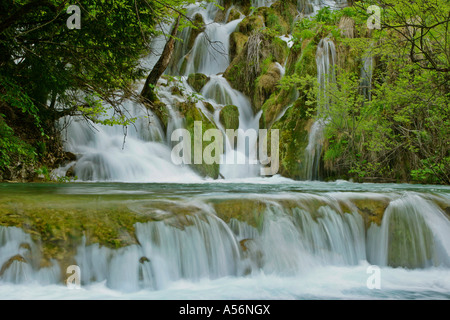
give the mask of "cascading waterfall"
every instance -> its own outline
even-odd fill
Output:
[[[64,176],[68,170],[72,170],[79,180],[88,181],[168,182],[202,180],[190,167],[177,167],[171,162],[170,152],[173,145],[171,135],[174,130],[184,127],[184,122],[177,109],[177,104],[187,99],[173,94],[171,90],[174,85],[183,87],[188,93],[208,101],[216,110],[211,116],[201,103],[196,103],[196,107],[213,120],[217,128],[223,129],[218,116],[222,107],[230,104],[238,106],[240,125],[235,146],[225,134],[224,154],[220,169],[221,176],[227,179],[255,177],[260,175],[258,162],[255,158],[258,137],[244,134],[253,130],[258,132],[260,114],[253,114],[249,101],[239,92],[233,89],[220,74],[226,70],[230,63],[228,55],[230,34],[235,30],[242,17],[228,22],[215,22],[218,9],[214,4],[209,3],[204,7],[194,3],[187,8],[187,16],[196,21],[201,21],[200,29],[185,28],[178,36],[183,40],[176,43],[173,59],[166,71],[166,76],[176,76],[180,79],[167,87],[167,79],[161,79],[160,84],[166,84],[158,87],[157,95],[166,106],[169,118],[164,132],[157,116],[142,106],[130,101],[123,103],[131,118],[140,118],[136,125],[124,128],[87,124],[81,119],[70,124],[64,137],[67,137],[66,150],[77,155],[77,161],[55,171],[57,176]],[[303,162],[303,178],[307,180],[316,180],[320,178],[320,158],[322,150],[324,120],[318,120],[311,126],[308,145],[305,151],[305,158]],[[317,55],[318,78],[321,88],[319,98],[324,94],[327,83],[333,80],[332,72],[335,62],[335,50],[333,42],[328,39],[323,39],[318,46]],[[209,81],[199,94],[186,83],[187,76],[194,73],[200,73],[206,75]],[[165,38],[160,35],[152,45],[152,56],[143,60],[144,66],[152,67],[164,46]],[[334,8],[340,5],[340,1],[314,2],[309,3],[316,8],[327,6]],[[254,1],[253,7],[270,6],[273,1]],[[162,28],[167,32],[171,26],[166,25]],[[327,101],[320,107],[327,108]],[[246,150],[244,154],[237,150]],[[248,145],[242,149],[243,143]],[[284,70],[282,65],[279,70]]]
[[[290,189],[276,183],[265,188],[262,182],[255,189],[239,184],[217,194],[210,190],[215,188],[187,167],[175,166],[171,160],[171,131],[186,126],[176,107],[186,99],[172,92],[180,87],[186,96],[197,95],[196,107],[221,130],[226,132],[220,121],[220,112],[226,105],[236,105],[239,111],[239,127],[236,146],[226,139],[224,158],[219,172],[226,179],[257,177],[259,173],[259,164],[250,164],[251,147],[256,145],[257,136],[245,136],[248,130],[258,131],[260,114],[254,114],[249,98],[233,88],[221,74],[228,66],[229,37],[241,19],[227,23],[213,21],[218,9],[211,4],[203,8],[193,5],[188,8],[187,16],[201,15],[206,27],[187,48],[193,29],[186,28],[179,36],[184,41],[177,44],[174,61],[160,81],[157,94],[167,108],[169,119],[164,129],[155,114],[136,103],[124,102],[129,116],[138,120],[126,128],[88,124],[81,119],[72,119],[65,133],[66,149],[77,155],[77,160],[59,169],[57,174],[64,175],[71,167],[81,181],[174,182],[203,182],[197,185],[180,186],[174,191],[163,184],[163,195],[150,191],[144,199],[125,198],[131,212],[147,216],[159,210],[157,220],[134,224],[133,244],[118,248],[112,248],[89,242],[86,236],[73,249],[72,263],[80,267],[82,287],[99,289],[101,296],[112,290],[130,294],[155,293],[154,297],[185,298],[184,289],[200,292],[206,297],[232,298],[313,297],[371,296],[366,286],[366,267],[371,264],[383,267],[384,283],[393,293],[385,293],[388,298],[397,297],[400,290],[406,296],[415,293],[422,282],[416,282],[410,287],[391,280],[399,276],[414,282],[430,276],[437,297],[449,298],[450,292],[448,283],[437,283],[435,271],[439,278],[448,278],[450,265],[450,223],[447,210],[450,206],[448,193],[393,192],[385,190],[381,193],[328,191],[341,188],[340,184],[315,192],[317,183],[299,182],[302,187]],[[42,260],[42,242],[33,238],[24,228],[0,226],[0,294],[11,284],[61,285],[65,278],[66,261]],[[329,84],[335,82],[336,49],[332,40],[325,38],[320,41],[316,53],[319,93],[318,120],[311,125],[304,163],[304,179],[319,180],[324,127],[326,122],[325,114],[330,102],[326,89]],[[308,8],[303,14],[312,14],[325,5],[335,8],[346,1],[298,1],[298,8]],[[198,93],[186,82],[190,73],[204,73],[209,80]],[[370,86],[373,59],[367,55],[361,73],[362,87]],[[132,184],[126,193],[145,193],[146,187]],[[163,36],[152,48],[160,53],[165,42]],[[336,284],[352,278],[347,292]],[[274,1],[252,1],[254,7],[269,5]],[[152,201],[165,202],[163,209],[155,209]],[[217,202],[228,206],[225,214],[216,207]],[[304,288],[318,288],[327,293],[310,292]],[[205,41],[214,41],[216,48],[205,46]],[[143,63],[152,66],[155,59],[144,59]],[[381,218],[378,224],[370,220],[378,214]],[[227,289],[214,289],[217,283],[224,284]],[[251,193],[241,193],[241,188],[251,188]],[[247,165],[231,165],[239,159]],[[262,205],[245,206],[253,200]],[[203,101],[209,103],[213,109],[206,109]],[[20,214],[21,207],[17,206],[15,214]],[[191,205],[196,210],[184,210]],[[383,207],[381,215],[375,211]],[[222,187],[228,183],[216,182]],[[97,195],[99,204],[103,195]],[[140,208],[140,200],[146,204]]]
[[[66,130],[66,149],[78,155],[77,161],[59,169],[59,175],[64,175],[71,165],[78,178],[84,181],[113,181],[172,182],[188,179],[200,180],[198,176],[188,168],[174,165],[171,161],[171,148],[160,141],[165,135],[160,126],[157,117],[138,105],[129,103],[127,109],[134,116],[138,118],[135,124],[125,129],[119,126],[90,125],[81,119],[73,121]]]
[[[169,118],[165,133],[156,115],[136,103],[126,102],[124,107],[132,117],[139,118],[134,126],[129,126],[126,131],[119,127],[110,128],[100,125],[90,125],[81,121],[69,124],[66,133],[66,150],[78,155],[77,161],[57,170],[56,175],[63,176],[71,167],[79,180],[88,181],[166,182],[187,181],[196,181],[202,179],[187,167],[176,167],[171,160],[170,153],[173,146],[171,135],[173,131],[184,127],[184,119],[180,116],[176,105],[185,101],[185,98],[173,94],[172,89],[177,86],[183,89],[187,95],[196,95],[202,100],[208,101],[216,110],[210,117],[218,128],[222,128],[219,119],[220,110],[226,105],[236,105],[239,110],[239,129],[237,133],[237,143],[234,147],[224,134],[226,142],[221,169],[221,176],[227,178],[241,178],[259,176],[259,168],[254,157],[257,137],[246,135],[249,129],[258,132],[260,115],[254,115],[248,98],[238,91],[232,88],[226,80],[218,74],[223,73],[230,63],[228,56],[230,35],[242,19],[237,19],[228,23],[214,22],[218,10],[212,3],[203,8],[197,5],[188,6],[187,15],[193,17],[200,16],[205,28],[196,37],[191,49],[187,47],[193,31],[192,27],[184,29],[180,35],[182,41],[176,43],[173,61],[166,71],[166,76],[176,76],[169,86],[166,79],[161,79],[157,92],[158,97],[166,106]],[[199,95],[186,82],[187,76],[194,73],[202,73],[210,79]],[[155,53],[161,52],[164,45],[164,36],[156,39],[152,49]],[[195,106],[208,116],[208,112],[200,101]],[[153,66],[156,61],[148,58],[143,61],[144,65]],[[243,149],[240,147],[247,142],[248,146]],[[164,26],[165,30],[170,30],[170,26]],[[238,150],[245,150],[242,155]]]
[[[225,143],[225,148],[221,163],[221,173],[223,177],[229,179],[255,177],[259,175],[259,167],[257,160],[256,147],[257,143],[260,113],[255,116],[251,107],[251,104],[248,98],[240,92],[232,88],[224,77],[211,75],[209,81],[202,90],[201,93],[211,104],[215,105],[216,110],[214,118],[217,125],[222,131],[226,138]],[[236,144],[232,144],[231,139],[226,135],[226,131],[220,123],[220,110],[227,105],[233,105],[238,106],[239,114],[239,127],[236,134]]]
[[[374,59],[373,55],[369,52],[364,55],[361,70],[361,83],[360,85],[362,94],[363,94],[366,100],[370,101],[371,99],[373,70],[374,66]]]
[[[395,266],[403,266],[412,268],[417,267],[421,268],[440,265],[450,266],[450,244],[445,234],[450,226],[450,222],[436,204],[425,200],[418,195],[414,194],[410,194],[391,202],[386,210],[385,217],[381,226],[372,226],[368,233],[370,245],[378,247],[370,252],[369,260],[378,265],[384,266],[388,265]]]
[[[304,178],[307,180],[318,180],[320,177],[320,162],[324,137],[323,132],[327,122],[326,113],[331,102],[327,92],[329,84],[336,82],[335,76],[336,54],[336,49],[333,41],[328,38],[323,38],[318,45],[316,55],[316,59],[319,88],[318,98],[317,115],[318,119],[313,124],[309,132],[308,143],[305,152],[305,157],[303,166]]]

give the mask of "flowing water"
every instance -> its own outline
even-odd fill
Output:
[[[68,263],[57,256],[42,264],[44,240],[35,239],[30,231],[16,227],[0,226],[0,297],[10,299],[300,299],[450,299],[450,188],[439,186],[380,184],[358,184],[342,181],[333,183],[311,182],[297,182],[275,177],[266,179],[256,178],[238,182],[206,182],[194,184],[81,183],[65,184],[1,184],[0,210],[5,214],[32,214],[28,210],[51,210],[57,214],[62,211],[76,213],[83,204],[95,213],[103,207],[122,205],[130,212],[153,217],[152,221],[135,223],[133,234],[138,242],[119,248],[89,242],[88,235],[73,250],[70,263],[81,269],[81,289],[70,290],[64,283]],[[379,268],[380,288],[369,287],[372,266]],[[62,246],[73,249],[69,237]]]

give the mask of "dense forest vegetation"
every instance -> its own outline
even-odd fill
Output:
[[[285,51],[270,50],[250,84],[244,84],[228,69],[225,75],[232,85],[241,87],[253,99],[255,111],[262,110],[261,127],[281,129],[281,174],[296,179],[304,141],[299,136],[308,126],[308,119],[323,119],[325,123],[322,179],[349,178],[364,181],[388,181],[450,184],[450,4],[447,0],[419,1],[399,0],[380,0],[353,2],[347,7],[335,11],[325,8],[312,17],[295,18],[297,10],[303,10],[302,1],[283,1],[269,9],[252,10],[251,1],[225,1],[216,4],[226,9],[233,3],[247,16],[238,26],[242,38],[235,40],[233,65],[241,75],[251,68],[238,69],[239,55],[245,43],[256,36],[269,48],[276,48],[276,37],[288,34],[293,35],[293,46]],[[128,125],[134,121],[122,107],[124,99],[134,99],[152,107],[151,94],[142,95],[134,89],[135,82],[152,74],[141,63],[142,58],[152,53],[151,40],[162,33],[160,25],[177,20],[177,29],[199,28],[197,23],[185,15],[186,6],[193,0],[147,1],[96,1],[19,0],[0,2],[0,179],[33,181],[38,174],[45,174],[73,156],[63,151],[61,130],[56,121],[64,116],[83,116],[86,120],[109,125]],[[317,44],[325,35],[334,40],[339,54],[335,80],[327,82],[326,94],[320,95],[316,77],[315,56]],[[270,59],[277,60],[277,54],[287,59],[286,75],[267,89],[262,77],[270,72]],[[368,90],[361,85],[361,56],[374,58],[373,76]],[[66,23],[71,14],[66,11],[70,3],[81,7],[81,29],[69,29]],[[368,28],[367,23],[372,14],[366,10],[370,4],[381,7],[381,28]],[[292,100],[292,91],[297,93],[294,104],[279,121],[274,116]],[[107,107],[115,110],[112,118],[101,118]],[[174,42],[179,41],[175,33],[165,35]],[[152,89],[155,84],[149,82],[146,88]],[[264,22],[260,26],[257,22],[259,16]]]

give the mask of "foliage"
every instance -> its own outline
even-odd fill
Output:
[[[328,85],[325,96],[332,99],[327,109],[318,115],[327,121],[326,134],[328,145],[323,159],[329,162],[334,171],[350,173],[358,177],[380,177],[415,181],[423,183],[450,183],[450,97],[446,81],[447,75],[436,70],[425,69],[406,58],[402,50],[402,46],[389,40],[389,35],[384,33],[371,53],[377,53],[378,63],[369,100],[361,92],[360,74],[338,69],[336,82]],[[353,42],[356,49],[360,51],[362,42]],[[320,101],[315,102],[320,105],[325,105]]]
[[[3,118],[3,115],[0,114],[0,172],[10,166],[14,166],[18,163],[32,164],[36,161],[37,155],[35,149],[30,145],[20,139],[14,135],[13,129],[6,124]]]
[[[150,71],[141,64],[141,59],[151,52],[150,41],[164,32],[158,26],[171,23],[180,14],[183,18],[181,28],[194,25],[186,16],[185,6],[196,1],[190,0],[160,0],[156,1],[138,0],[131,2],[125,0],[111,1],[82,0],[75,3],[81,10],[81,29],[69,29],[66,23],[71,14],[66,12],[69,2],[54,0],[18,0],[16,1],[1,1],[0,7],[0,112],[7,115],[1,123],[2,136],[1,163],[2,168],[9,165],[14,154],[18,157],[32,158],[31,145],[39,146],[59,134],[54,122],[63,116],[80,116],[87,120],[106,125],[129,125],[135,120],[128,117],[124,102],[129,99],[135,99],[133,85]],[[25,114],[33,123],[19,121]],[[48,145],[47,152],[54,151],[55,146]],[[39,132],[42,137],[35,137],[34,132]],[[39,147],[38,151],[46,150]]]

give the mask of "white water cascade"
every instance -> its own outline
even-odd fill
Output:
[[[251,131],[258,133],[260,114],[254,115],[248,98],[230,86],[226,79],[221,76],[230,63],[228,55],[230,35],[242,19],[236,19],[228,23],[214,21],[218,9],[212,3],[206,6],[190,5],[186,14],[192,18],[200,16],[204,24],[204,30],[197,35],[191,49],[186,46],[193,32],[192,28],[185,28],[179,36],[183,40],[176,44],[173,62],[166,71],[166,75],[176,77],[169,85],[165,79],[161,79],[157,92],[158,97],[166,106],[169,116],[165,133],[158,118],[149,110],[137,103],[127,101],[123,106],[131,118],[138,118],[136,123],[125,128],[117,126],[111,127],[87,123],[82,119],[69,123],[64,136],[66,150],[77,155],[77,161],[57,170],[56,174],[63,177],[71,167],[79,181],[88,181],[167,182],[199,181],[203,179],[187,166],[180,167],[173,164],[171,158],[171,135],[174,130],[185,127],[184,121],[177,109],[177,104],[186,101],[186,97],[195,95],[201,100],[195,104],[197,108],[225,133],[219,119],[220,110],[227,105],[236,105],[239,110],[239,129],[237,133],[237,144],[233,145],[225,134],[224,153],[220,168],[221,176],[228,179],[254,177],[259,176],[259,165],[256,159],[256,149],[257,135],[247,134]],[[187,84],[187,75],[201,73],[210,79],[199,94]],[[156,39],[152,50],[156,53],[161,52],[164,45],[164,36]],[[144,65],[152,67],[156,61],[153,53],[151,58],[144,59]],[[200,101],[204,100],[214,107],[215,112],[208,111]],[[182,89],[185,97],[173,94],[174,86]],[[165,26],[165,31],[170,30],[170,26]],[[183,65],[184,71],[180,72]]]
[[[200,197],[180,200],[195,209],[188,215],[178,213],[169,200],[163,211],[158,210],[159,221],[135,224],[136,243],[116,250],[96,244],[87,245],[85,239],[76,249],[73,261],[81,270],[81,285],[85,287],[103,283],[107,288],[129,294],[138,292],[165,291],[184,280],[194,283],[224,279],[258,279],[263,275],[281,280],[286,277],[292,281],[298,277],[308,277],[313,271],[322,268],[342,268],[336,270],[358,270],[359,266],[370,264],[385,268],[385,272],[394,272],[395,268],[407,268],[411,270],[437,268],[448,273],[450,266],[450,248],[448,238],[450,222],[439,206],[426,195],[410,192],[403,194],[391,193],[379,195],[367,193],[363,196],[370,201],[389,201],[380,225],[372,224],[367,228],[363,219],[351,200],[361,198],[361,194],[333,192],[325,195],[303,194],[264,195],[258,199],[266,206],[260,210],[260,222],[256,227],[233,218],[227,223],[219,217],[218,213],[207,199]],[[2,284],[14,284],[35,283],[42,285],[58,284],[61,280],[61,269],[55,260],[47,267],[39,266],[41,248],[39,243],[32,240],[30,235],[17,228],[0,226],[0,280]],[[146,199],[141,207],[137,201],[130,202],[130,209],[145,214],[156,214]],[[351,212],[344,212],[340,209],[344,202]],[[450,204],[445,198],[432,196],[440,201]],[[223,196],[214,200],[227,201]],[[251,195],[252,199],[257,199],[257,195]],[[284,205],[287,201],[291,202],[289,206]]]
[[[313,123],[309,131],[308,144],[305,151],[305,155],[303,167],[304,179],[309,180],[318,180],[320,177],[320,162],[324,138],[324,129],[327,123],[326,112],[328,110],[330,102],[330,98],[327,92],[329,84],[334,83],[336,80],[335,76],[336,54],[336,49],[333,41],[328,38],[324,38],[319,42],[316,54],[317,74],[319,86],[317,112],[318,120]]]

